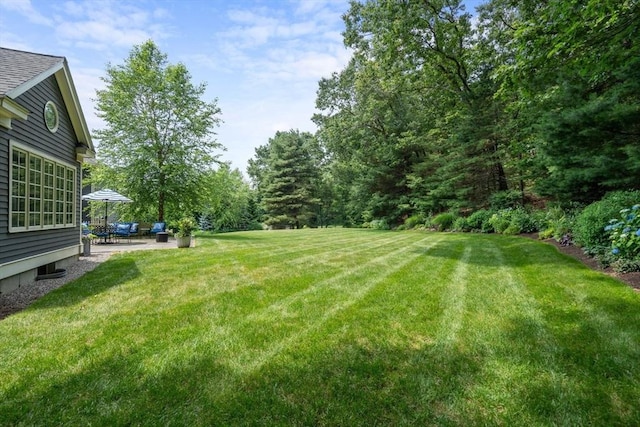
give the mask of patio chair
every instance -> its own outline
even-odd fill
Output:
[[[154,236],[159,232],[165,232],[166,230],[166,223],[164,222],[154,222],[149,232],[150,235]]]
[[[127,238],[130,243],[131,239],[131,232],[130,232],[132,224],[127,222],[128,223],[120,223],[116,224],[115,231],[114,229],[113,235],[116,239],[123,238]]]
[[[140,230],[139,229],[139,223],[135,222],[133,222],[132,224],[131,222],[130,231],[129,229],[130,236],[138,236]]]

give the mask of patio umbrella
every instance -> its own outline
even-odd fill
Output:
[[[82,196],[82,200],[96,201],[100,201],[105,202],[105,230],[107,229],[108,205],[109,202],[122,202],[127,203],[132,202],[132,200],[112,190],[108,189],[104,189],[98,191],[87,194]]]

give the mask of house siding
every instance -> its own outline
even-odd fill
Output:
[[[81,173],[80,163],[76,159],[76,146],[77,140],[59,88],[55,77],[52,75],[36,86],[13,100],[30,111],[27,121],[13,120],[11,130],[0,128],[0,265],[10,262],[79,245],[80,231],[79,227],[81,203],[80,199]],[[56,160],[76,167],[75,216],[76,227],[9,233],[9,152],[10,140],[29,147]],[[59,126],[56,133],[49,132],[44,122],[43,109],[46,101],[53,101],[57,106],[59,117]]]

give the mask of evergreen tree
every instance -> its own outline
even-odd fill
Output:
[[[317,182],[319,178],[319,171],[317,161],[317,144],[315,138],[309,133],[293,130],[286,132],[277,132],[275,136],[269,140],[268,150],[269,154],[261,183],[262,205],[265,212],[265,224],[275,228],[300,228],[305,225],[313,225],[315,220],[314,215],[315,206],[320,202],[316,196]]]

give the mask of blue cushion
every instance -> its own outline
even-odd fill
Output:
[[[165,223],[163,222],[158,222],[154,223],[150,231],[152,233],[163,232],[165,229]]]
[[[134,234],[138,232],[138,223],[131,223],[130,229],[130,233]]]
[[[119,233],[128,234],[130,229],[130,224],[128,223],[118,223],[116,229],[116,233]]]

